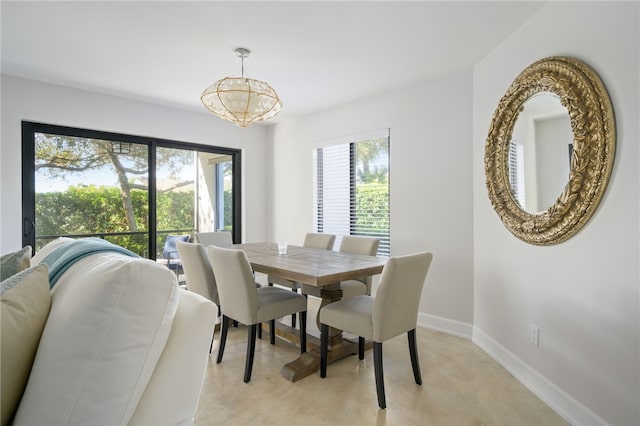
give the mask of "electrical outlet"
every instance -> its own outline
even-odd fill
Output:
[[[535,325],[532,324],[530,327],[530,343],[536,346],[539,346],[539,327]]]

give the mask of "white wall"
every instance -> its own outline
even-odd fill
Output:
[[[471,134],[472,76],[469,70],[422,84],[383,94],[276,125],[272,135],[274,163],[270,209],[273,225],[269,238],[301,244],[305,233],[313,230],[312,191],[312,153],[314,147],[325,141],[390,127],[391,255],[400,255],[423,250],[433,251],[434,257],[420,305],[420,321],[426,325],[445,328],[452,333],[470,336],[473,315],[472,256],[472,193]]]
[[[474,256],[474,341],[484,348],[558,411],[574,423],[632,425],[640,424],[640,399],[639,232],[639,105],[639,3],[552,2],[515,32],[474,68],[473,126]],[[613,172],[606,194],[592,219],[576,236],[556,246],[540,247],[529,245],[513,237],[504,227],[490,205],[485,187],[483,151],[490,120],[499,100],[518,73],[534,61],[552,55],[573,56],[586,62],[600,75],[611,97],[617,125],[617,150]],[[529,327],[532,323],[540,327],[540,347],[529,344]]]
[[[111,96],[2,75],[1,115],[2,119],[1,141],[0,252],[5,253],[21,247],[21,120],[159,138],[210,145],[242,149],[243,194],[244,216],[243,221],[245,240],[266,240],[267,219],[262,209],[266,202],[266,176],[268,165],[264,162],[268,146],[266,127],[255,126],[245,129],[239,128],[208,113],[198,113]]]

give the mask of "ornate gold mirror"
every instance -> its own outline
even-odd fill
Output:
[[[516,78],[500,101],[492,119],[485,149],[485,170],[488,193],[493,207],[508,230],[523,241],[538,245],[559,244],[577,233],[594,213],[605,191],[613,165],[615,150],[615,122],[611,104],[604,86],[595,72],[587,65],[576,59],[568,57],[549,57],[531,64]]]

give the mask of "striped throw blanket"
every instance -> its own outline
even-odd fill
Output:
[[[72,241],[54,250],[40,262],[45,263],[49,266],[49,273],[50,289],[54,286],[62,274],[76,262],[83,258],[96,253],[103,252],[115,252],[134,257],[139,257],[138,255],[124,248],[99,238],[85,238]]]

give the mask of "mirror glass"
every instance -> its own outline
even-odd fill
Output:
[[[540,92],[526,100],[519,112],[511,137],[509,149],[509,180],[514,197],[522,209],[530,213],[541,213],[555,204],[569,180],[570,161],[573,150],[573,136],[568,110],[562,105],[559,96],[550,92]]]

